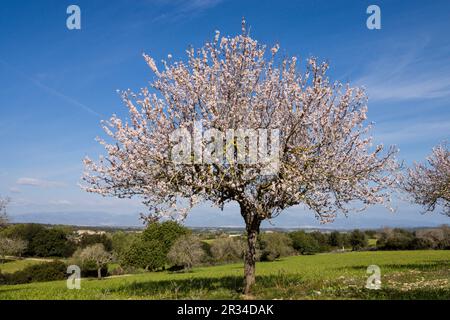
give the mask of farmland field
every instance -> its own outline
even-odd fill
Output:
[[[450,251],[421,250],[423,251],[391,251],[330,253],[307,256],[296,256],[285,258],[279,261],[257,263],[257,281],[252,296],[244,296],[240,293],[242,281],[243,268],[242,264],[233,264],[196,268],[186,273],[155,272],[111,277],[103,280],[83,279],[80,290],[67,290],[65,281],[59,281],[21,285],[0,286],[0,300],[9,299],[253,299],[427,299],[450,299]],[[370,290],[364,288],[368,276],[366,272],[367,266],[374,264],[380,266],[382,286],[381,290]]]

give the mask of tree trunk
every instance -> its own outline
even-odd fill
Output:
[[[255,230],[247,229],[247,242],[248,246],[247,251],[245,255],[244,274],[244,289],[243,294],[250,294],[251,288],[255,282],[255,276],[256,254],[256,249],[257,237],[259,230]]]
[[[251,289],[255,282],[255,276],[256,254],[257,237],[259,233],[259,229],[261,221],[256,214],[255,210],[252,208],[241,203],[241,214],[244,219],[246,224],[247,238],[247,250],[245,254],[244,265],[244,285],[243,294],[250,294]]]
[[[97,269],[98,280],[99,279],[101,279],[102,278],[101,271],[102,268],[101,267]]]

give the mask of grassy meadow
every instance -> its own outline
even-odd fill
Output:
[[[291,256],[278,261],[257,263],[257,283],[251,296],[244,296],[240,293],[243,274],[243,263],[194,268],[190,272],[174,273],[163,271],[110,277],[102,280],[90,279],[82,279],[80,290],[67,290],[65,281],[0,286],[0,300],[11,299],[446,299],[450,299],[450,250],[418,250],[416,251],[377,251],[334,253],[327,253],[307,256]],[[365,288],[367,277],[366,268],[373,263],[381,268],[382,289],[378,290],[370,290]],[[18,264],[39,263],[35,261],[21,260],[13,262],[7,262],[0,266],[1,272],[10,272],[19,268]]]

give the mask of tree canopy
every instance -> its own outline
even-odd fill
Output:
[[[246,226],[248,246],[246,258],[246,293],[254,281],[256,240],[261,221],[274,218],[286,208],[297,205],[303,205],[312,210],[322,222],[332,222],[338,212],[346,213],[359,202],[363,207],[376,204],[389,204],[390,188],[397,183],[396,149],[392,147],[385,152],[382,144],[374,147],[369,133],[371,126],[367,121],[367,100],[364,90],[327,78],[328,63],[310,57],[303,68],[295,57],[279,58],[279,45],[268,48],[251,37],[243,20],[241,34],[234,37],[226,37],[217,32],[213,40],[197,50],[191,48],[187,50],[187,61],[173,62],[171,56],[159,67],[149,55],[143,56],[155,75],[150,88],[144,88],[136,94],[129,90],[121,94],[129,113],[129,122],[115,115],[103,125],[108,138],[99,140],[108,154],[97,161],[85,158],[84,186],[87,191],[121,198],[140,197],[149,210],[147,218],[151,221],[164,217],[185,218],[190,208],[202,202],[209,202],[221,208],[228,202],[238,202]]]

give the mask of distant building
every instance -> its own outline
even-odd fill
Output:
[[[104,231],[87,230],[86,230],[77,230],[75,233],[80,236],[85,235],[102,235],[107,233]]]

